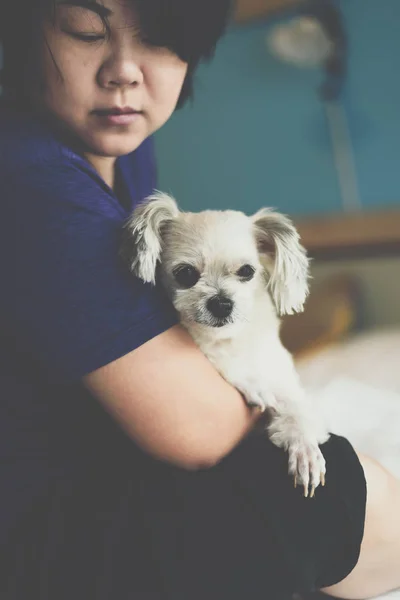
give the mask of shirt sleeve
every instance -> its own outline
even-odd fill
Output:
[[[30,170],[26,168],[20,177],[10,176],[7,182],[2,182],[5,190],[5,218],[1,227],[4,246],[7,250],[7,256],[2,256],[3,284],[1,307],[7,325],[19,346],[28,352],[49,378],[58,381],[73,381],[133,350],[177,323],[176,314],[161,289],[145,284],[131,275],[119,256],[120,233],[126,214],[107,186],[91,172],[73,164],[47,164]]]

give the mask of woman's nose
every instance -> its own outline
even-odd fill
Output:
[[[131,86],[139,86],[143,81],[143,72],[139,61],[131,49],[121,49],[117,52],[112,54],[103,65],[99,74],[99,81],[102,86],[108,88],[117,88]]]

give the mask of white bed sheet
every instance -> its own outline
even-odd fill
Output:
[[[304,359],[298,362],[297,366],[303,382],[308,389],[318,389],[330,382],[333,378],[345,376],[376,388],[400,393],[400,323],[398,328],[372,331],[357,335],[345,342],[329,347],[308,359]]]

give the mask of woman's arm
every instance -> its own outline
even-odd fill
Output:
[[[249,409],[240,394],[223,379],[201,352],[184,329],[179,326],[175,326],[126,355],[86,376],[83,382],[94,396],[98,398],[138,445],[155,457],[188,469],[195,469],[214,465],[232,450],[253,427],[260,413]]]
[[[359,561],[351,573],[341,582],[322,591],[333,596],[350,600],[364,599],[379,595],[400,587],[400,481],[384,469],[381,465],[371,458],[362,455],[358,455],[365,474],[367,485],[367,505],[364,538],[362,543]]]

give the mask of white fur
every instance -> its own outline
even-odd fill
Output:
[[[126,225],[123,253],[128,260],[133,272],[145,281],[155,283],[157,264],[160,268],[159,274],[185,328],[223,377],[240,391],[248,402],[270,412],[271,419],[268,427],[269,439],[289,452],[289,471],[307,492],[310,485],[312,491],[324,480],[325,462],[318,445],[329,438],[305,397],[290,355],[282,345],[279,336],[279,320],[277,315],[302,310],[308,291],[308,261],[297,232],[288,218],[269,209],[263,209],[251,217],[236,211],[205,211],[198,213],[181,213],[172,197],[158,192],[137,208]],[[233,303],[232,313],[224,319],[212,315],[207,306],[207,300],[221,294]],[[174,273],[179,265],[189,265],[199,272],[199,281],[189,289],[183,288],[177,283]],[[246,263],[255,269],[254,277],[249,281],[243,281],[236,273]]]

